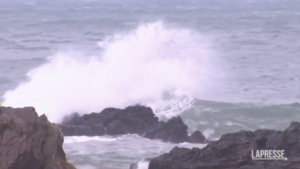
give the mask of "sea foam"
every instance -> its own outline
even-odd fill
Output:
[[[194,97],[204,97],[209,94],[215,84],[212,75],[220,72],[218,63],[215,56],[210,48],[210,44],[207,38],[191,30],[180,28],[170,27],[161,22],[142,24],[134,30],[128,32],[118,33],[106,37],[103,41],[99,42],[99,55],[95,56],[88,56],[80,54],[77,52],[58,52],[52,56],[43,64],[27,73],[28,81],[22,83],[15,89],[5,93],[3,105],[17,107],[34,106],[39,114],[46,114],[51,121],[56,122],[60,122],[64,116],[76,111],[82,113],[98,112],[107,107],[117,107],[122,108],[126,106],[140,103],[152,107],[157,115],[162,118],[169,118],[176,115],[189,107]]]

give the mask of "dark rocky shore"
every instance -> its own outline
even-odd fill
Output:
[[[75,169],[75,167],[67,162],[65,153],[62,146],[64,141],[64,137],[58,125],[50,123],[45,115],[38,116],[34,108],[30,107],[17,109],[6,107],[0,107],[0,169]]]
[[[149,169],[300,169],[300,123],[294,122],[284,131],[265,130],[247,131],[242,131],[223,135],[218,141],[207,141],[203,135],[198,130],[189,136],[187,132],[187,127],[180,117],[175,117],[166,122],[159,121],[150,108],[141,106],[130,106],[124,109],[108,108],[99,113],[93,113],[80,116],[76,114],[66,117],[61,125],[50,123],[45,115],[38,116],[34,108],[29,107],[25,108],[17,109],[6,107],[0,107],[0,169],[22,169],[26,168],[35,169],[75,169],[75,167],[67,162],[65,153],[62,147],[64,139],[63,136],[78,136],[82,135],[93,136],[131,134],[137,134],[147,138],[178,143],[182,142],[207,143],[203,149],[195,148],[191,149],[174,147],[169,153],[163,154],[157,157],[149,159]],[[261,150],[284,150],[284,156],[287,160],[282,159],[274,160],[252,160],[252,153]],[[138,165],[132,164],[129,169],[136,169]]]
[[[189,137],[187,130],[188,129],[187,125],[183,123],[181,117],[175,117],[171,119],[166,122],[160,121],[158,119],[153,112],[151,108],[137,105],[135,106],[130,106],[124,109],[108,108],[99,113],[86,114],[82,116],[75,114],[65,118],[61,126],[63,132],[65,136],[80,136],[84,135],[89,136],[118,135],[129,134],[137,134],[144,137],[151,139],[157,139],[168,142],[180,143],[184,142],[201,143],[205,143],[206,139],[205,138],[200,131],[196,131]]]
[[[187,127],[179,116],[173,118],[166,122],[158,121],[151,108],[140,106],[132,106],[122,109],[108,108],[99,113],[92,113],[81,116],[75,114],[65,119],[62,125],[62,129],[65,135],[87,135],[91,136],[98,135],[104,135],[137,134],[147,138],[177,143],[185,142],[200,143],[209,143],[202,149],[197,148],[189,149],[176,147],[168,153],[162,155],[158,157],[150,159],[149,169],[300,169],[300,123],[295,122],[290,125],[290,127],[283,131],[266,130],[246,131],[242,131],[223,135],[218,141],[207,141],[200,131],[195,131],[190,137],[187,132]],[[256,150],[284,150],[284,156],[289,160],[252,160],[252,152],[256,153]],[[138,166],[134,164],[129,168],[133,169]]]
[[[208,144],[203,149],[195,148],[191,149],[174,147],[170,152],[150,160],[149,169],[300,169],[300,123],[294,121],[286,130],[282,131],[266,130],[246,131],[242,131],[223,135],[218,141],[213,141]],[[256,153],[256,150],[284,150],[284,156],[288,160],[252,160],[252,151]],[[134,168],[133,164],[132,168]]]

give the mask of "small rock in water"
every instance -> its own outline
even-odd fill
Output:
[[[194,143],[205,143],[206,139],[204,135],[199,131],[198,130],[196,131],[193,133],[192,132],[191,138],[191,142]]]

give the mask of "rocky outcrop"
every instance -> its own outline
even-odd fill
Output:
[[[193,132],[191,136],[191,142],[194,143],[202,143],[206,142],[206,138],[205,137],[201,132],[197,130],[198,131]]]
[[[176,147],[169,152],[158,157],[152,158],[149,165],[149,169],[202,169],[276,169],[300,169],[300,123],[292,122],[290,127],[283,131],[264,130],[248,131],[240,131],[240,132],[223,135],[219,140],[210,142],[207,146],[202,149],[197,148],[189,149]],[[252,160],[252,152],[256,153],[256,152],[261,150],[284,150],[284,157],[287,157],[287,160]]]
[[[75,135],[80,136],[84,135],[91,136],[113,135],[132,134],[137,134],[147,138],[154,139],[159,139],[164,141],[177,143],[184,142],[191,142],[191,139],[188,135],[187,131],[187,127],[182,121],[181,117],[175,117],[166,122],[159,121],[153,112],[151,108],[137,105],[135,106],[130,106],[124,109],[108,108],[99,113],[86,114],[82,116],[75,114],[65,118],[61,126],[63,132],[65,136],[73,136]],[[197,143],[203,143],[199,139]]]
[[[185,142],[190,142],[191,140],[187,132],[187,125],[184,124],[181,118],[182,117],[175,117],[166,122],[162,122],[158,123],[156,127],[147,131],[143,136],[147,138],[154,139],[158,139],[170,142],[178,143]]]
[[[50,123],[45,115],[38,116],[33,107],[20,108],[0,107],[0,168],[3,169],[64,169],[75,169],[75,167],[67,162],[65,153],[62,147],[64,140],[63,134],[60,130],[58,125]]]
[[[77,114],[71,116],[64,119],[62,126],[62,130],[66,136],[73,135],[90,135],[88,136],[96,135],[100,135],[100,136],[105,134],[110,135],[135,134],[142,134],[150,128],[155,126],[158,122],[158,118],[154,116],[153,112],[152,112],[151,108],[148,108],[140,106],[131,106],[124,109],[108,108],[104,109],[101,113],[95,113],[87,114],[80,116]],[[73,128],[72,132],[69,132],[68,128]],[[77,130],[80,133],[76,133]],[[78,127],[81,129],[76,129]],[[81,132],[85,130],[85,132]]]

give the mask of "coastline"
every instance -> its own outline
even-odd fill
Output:
[[[141,164],[144,167],[149,163],[148,169],[188,169],[192,168],[221,169],[287,169],[296,169],[300,168],[300,123],[296,122],[292,122],[288,128],[282,131],[263,129],[252,131],[247,131],[243,130],[238,132],[225,134],[220,139],[213,141],[206,140],[207,145],[202,148],[180,148],[176,145],[169,153],[165,153],[156,157],[142,160],[136,162],[131,165],[129,169],[137,169]],[[35,131],[25,126],[38,125],[49,126],[55,130],[60,130],[62,126],[48,122],[45,115],[38,117],[34,109],[29,107],[16,109],[5,107],[1,107],[0,121],[1,141],[1,154],[0,158],[2,162],[9,164],[8,157],[13,155],[14,148],[10,146],[5,146],[10,139],[7,139],[8,131],[13,132],[20,131],[29,132],[34,135],[39,133],[44,134],[50,132],[44,131]],[[263,151],[271,150],[269,152],[277,150],[283,152],[282,156],[288,160],[283,160],[280,158],[273,160],[266,158],[269,156],[262,156],[262,159],[253,159],[253,151]],[[123,110],[117,110],[128,116],[132,110],[139,115],[143,114],[141,110],[150,110],[149,108],[141,106],[133,106]],[[151,139],[157,139],[159,135],[169,133],[176,132],[176,126],[182,122],[174,123],[171,128],[160,127],[155,134],[156,138]],[[62,147],[63,141],[59,141],[63,137],[62,133],[56,136],[54,131],[53,135],[49,135],[50,139],[53,136],[58,138],[58,145],[61,146],[63,162],[60,163],[68,166]],[[28,166],[31,163],[22,163],[22,153],[20,153],[10,165],[16,165],[18,162]],[[13,119],[13,123],[20,126],[16,128],[7,128],[9,119]],[[130,121],[123,120],[119,129],[134,123]],[[140,130],[140,136],[144,137],[144,130]],[[90,134],[91,130],[96,128],[91,128],[85,131]],[[160,137],[163,138],[175,138],[169,134],[168,137]],[[2,167],[2,169],[9,169],[9,165]],[[161,139],[162,142],[168,142],[168,139]],[[145,129],[152,131],[148,125]],[[101,135],[104,133],[94,133],[94,135]],[[36,148],[36,151],[42,151],[43,149]],[[77,127],[83,127],[80,122]],[[7,156],[3,155],[3,152],[7,152]],[[122,134],[134,134],[129,132]],[[170,126],[167,122],[163,124]],[[81,130],[79,134],[84,135]],[[73,137],[77,134],[73,132]],[[176,141],[178,143],[186,141]],[[124,110],[129,114],[123,113]],[[122,116],[117,116],[121,119]],[[141,114],[137,113],[139,110]],[[107,114],[114,114],[112,112]],[[91,114],[94,116],[97,114]],[[67,135],[71,135],[69,132]]]

